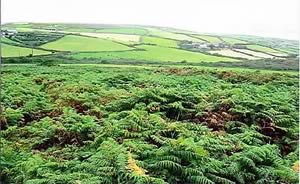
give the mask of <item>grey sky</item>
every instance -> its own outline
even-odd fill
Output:
[[[89,23],[126,24],[135,24],[165,26],[179,28],[201,32],[220,33],[257,35],[293,39],[299,39],[300,29],[300,5],[299,0],[2,0],[2,22],[66,22]]]

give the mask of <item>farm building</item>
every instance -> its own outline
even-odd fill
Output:
[[[19,32],[16,30],[1,30],[1,34],[4,36],[13,36],[17,34]]]
[[[182,42],[181,45],[184,48],[190,49],[205,50],[211,50],[220,49],[228,48],[232,47],[228,44],[222,43],[202,43],[196,42],[184,41],[186,42]]]
[[[230,48],[230,45],[223,43],[209,43],[211,44],[207,44],[207,47],[211,49],[217,49]]]

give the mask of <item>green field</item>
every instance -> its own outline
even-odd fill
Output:
[[[184,61],[191,62],[199,62],[203,61],[207,62],[228,61],[237,61],[237,59],[233,59],[225,57],[221,57],[203,54],[203,53],[192,52],[178,49],[155,46],[143,45],[145,46],[139,46],[136,48],[143,49],[145,50],[141,51],[135,51],[113,52],[109,52],[87,53],[77,53],[71,56],[77,59],[87,58],[110,59],[130,59],[134,60],[157,61],[168,62],[166,61],[175,62],[180,62]]]
[[[148,28],[149,32],[149,35],[165,38],[167,38],[177,40],[185,40],[198,42],[202,42],[202,41],[196,38],[188,36],[184,34],[179,34],[163,30],[156,28]]]
[[[88,28],[83,28],[77,27],[79,28],[69,28],[63,29],[64,31],[71,32],[79,32],[77,33],[84,32],[92,32],[90,33],[96,32],[96,29]]]
[[[222,37],[222,40],[227,43],[232,45],[237,44],[247,44],[248,42],[241,40],[233,38],[226,37]]]
[[[145,29],[141,28],[108,28],[104,29],[100,29],[96,30],[96,32],[105,33],[114,33],[127,34],[144,35],[145,35],[149,32]]]
[[[90,52],[97,51],[115,51],[130,50],[131,48],[121,44],[108,40],[103,40],[105,39],[87,37],[71,35],[68,35],[56,41],[52,42],[46,44],[41,46],[42,48],[55,50],[62,51],[76,51],[74,52],[83,51],[92,51]]]
[[[158,45],[156,46],[169,47],[177,47],[178,41],[162,38],[155,37],[143,36],[142,39],[142,43],[153,44]]]
[[[14,46],[3,43],[1,43],[2,51],[2,57],[13,57],[28,56],[32,54],[33,51],[33,56],[40,55],[45,55],[50,54],[52,53],[47,51],[34,49],[29,48]]]
[[[25,47],[33,47],[37,49],[41,48],[56,51],[54,56],[59,55],[64,55],[66,51],[71,52],[77,52],[72,54],[72,58],[88,58],[108,60],[124,60],[143,61],[164,62],[168,61],[173,62],[191,62],[198,63],[201,61],[206,62],[235,61],[227,57],[215,54],[224,49],[216,43],[227,43],[228,48],[236,44],[242,44],[248,48],[243,48],[247,54],[253,51],[262,52],[271,57],[260,57],[262,58],[287,59],[290,57],[295,58],[298,52],[296,48],[296,41],[284,40],[280,40],[250,36],[199,34],[185,30],[169,28],[149,26],[104,25],[57,24],[48,24],[30,23],[28,24],[5,24],[3,29],[15,29],[21,32],[12,38],[21,43],[15,42],[4,37],[3,40],[9,44],[20,44]],[[23,54],[15,53],[11,50],[9,54],[5,54],[4,57],[15,56],[25,56],[29,54]],[[258,58],[244,56],[245,58],[252,61]],[[59,36],[67,35],[60,39]],[[280,44],[280,48],[274,49],[272,47],[279,47]],[[40,54],[38,50],[36,50],[36,54]],[[269,47],[262,45],[271,45]]]
[[[252,50],[263,52],[270,53],[281,53],[280,51],[267,47],[259,45],[247,45],[247,49],[248,48]]]
[[[252,70],[225,70],[217,68],[165,67],[156,67],[100,65],[75,65],[70,64],[61,66],[5,65],[0,72],[3,86],[1,100],[5,110],[0,115],[0,136],[1,144],[0,155],[0,177],[2,183],[81,184],[105,183],[112,184],[121,183],[152,184],[196,183],[215,184],[228,183],[232,184],[265,183],[277,183],[295,184],[299,182],[297,169],[298,159],[299,82],[298,73],[264,72]]]
[[[39,29],[31,28],[23,27],[25,28],[21,27],[17,27],[16,30],[20,32],[47,32],[45,33],[49,32],[49,30]]]
[[[256,36],[252,36],[240,35],[238,36],[232,36],[240,39],[245,40],[253,44],[270,48],[270,47],[276,50],[283,50],[285,54],[286,53],[299,55],[299,40],[288,40],[277,38],[268,38]],[[259,48],[257,49],[261,49],[265,50],[264,48]],[[272,50],[271,52],[273,52]]]
[[[8,38],[4,37],[2,37],[1,40],[1,42],[11,44],[21,44],[19,43],[14,41]]]
[[[288,53],[296,55],[299,54],[299,49],[295,48],[276,48],[276,50],[278,50],[284,53]]]
[[[215,36],[205,35],[194,35],[194,37],[196,37],[211,43],[222,43],[222,39],[221,41],[218,37]]]

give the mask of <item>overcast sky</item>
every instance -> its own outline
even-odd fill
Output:
[[[186,29],[200,32],[213,33],[245,34],[294,39],[299,39],[300,29],[300,5],[299,0],[2,0],[2,23],[13,22],[61,22],[84,23],[128,24],[134,24],[164,26]]]

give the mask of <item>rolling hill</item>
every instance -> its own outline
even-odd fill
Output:
[[[149,26],[127,25],[103,25],[69,24],[45,24],[33,23],[13,24],[4,24],[2,30],[15,30],[19,32],[11,36],[5,36],[3,40],[5,44],[2,50],[4,57],[32,56],[32,53],[26,51],[30,48],[34,48],[33,56],[54,54],[69,58],[101,60],[116,60],[147,61],[180,63],[223,62],[233,62],[249,60],[272,59],[283,59],[297,56],[297,41],[281,40],[270,38],[259,39],[259,37],[204,34],[168,28]]]
[[[51,184],[218,184],[299,184],[299,88],[298,41],[249,36],[205,34],[171,28],[129,25],[53,24],[29,24],[7,24],[3,26],[5,36],[2,40],[1,80],[0,123],[0,158],[0,183]]]

